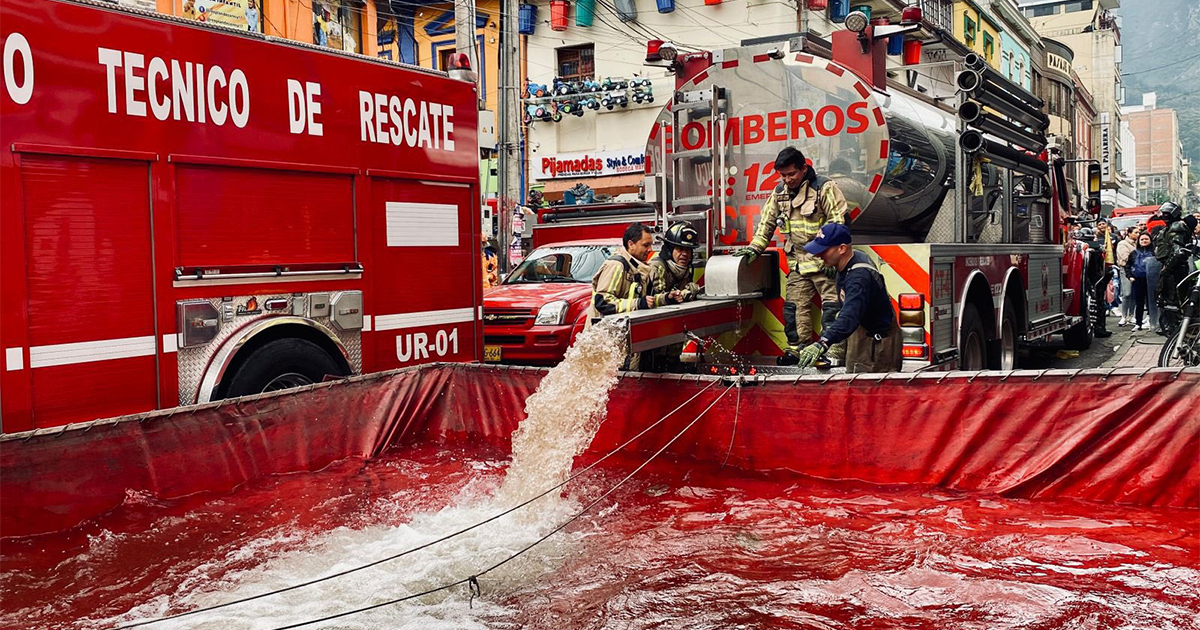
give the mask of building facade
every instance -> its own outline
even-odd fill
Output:
[[[1138,186],[1138,200],[1141,205],[1151,205],[1171,201],[1181,203],[1187,195],[1187,167],[1179,135],[1179,123],[1176,111],[1169,108],[1158,108],[1155,92],[1142,95],[1142,105],[1126,107],[1124,113],[1132,133],[1136,139],[1137,157],[1135,169]]]
[[[1119,191],[1130,186],[1123,173],[1120,133],[1122,118],[1120,107],[1124,97],[1121,76],[1121,40],[1119,20],[1115,12],[1120,6],[1120,0],[1018,0],[1022,10],[1040,36],[1055,40],[1074,53],[1070,65],[1093,98],[1096,114],[1093,130],[1095,157],[1100,162],[1102,178],[1102,206],[1109,209],[1119,206]]]
[[[964,43],[970,50],[983,56],[989,65],[1001,71],[1001,35],[1002,29],[998,20],[994,17],[975,0],[961,0],[954,4],[954,37]]]

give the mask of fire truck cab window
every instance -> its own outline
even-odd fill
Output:
[[[360,53],[362,15],[365,10],[360,3],[349,0],[314,0],[312,4],[313,12],[313,43],[318,45],[356,53]]]
[[[506,280],[505,284],[516,284],[550,282],[561,282],[584,283],[589,282],[612,252],[609,247],[583,246],[565,248],[543,249],[536,250],[512,272]]]

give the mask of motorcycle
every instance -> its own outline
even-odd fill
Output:
[[[1176,295],[1181,297],[1178,307],[1179,324],[1171,332],[1160,353],[1158,363],[1159,367],[1200,367],[1200,246],[1188,246],[1192,254],[1194,270],[1177,285]]]

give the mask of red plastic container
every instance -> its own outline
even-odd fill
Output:
[[[566,0],[552,0],[550,3],[550,26],[553,31],[564,31],[568,29],[569,2]]]
[[[914,39],[909,39],[904,42],[903,53],[903,61],[904,65],[912,65],[919,64],[921,60],[922,42]]]
[[[825,10],[827,7],[827,0],[807,0],[806,4],[808,9],[813,10]]]

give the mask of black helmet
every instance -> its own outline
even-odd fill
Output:
[[[1172,221],[1178,221],[1182,219],[1182,208],[1177,204],[1173,202],[1166,202],[1161,205],[1158,211],[1160,214]]]
[[[699,236],[697,231],[689,225],[685,223],[677,223],[670,226],[664,235],[664,242],[673,246],[689,249],[696,249],[699,245]]]

